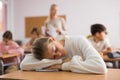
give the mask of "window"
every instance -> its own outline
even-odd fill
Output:
[[[7,9],[6,5],[7,4],[5,4],[0,0],[0,32],[1,32],[5,31],[6,21],[6,7]]]
[[[2,1],[0,1],[0,31],[2,31],[2,25],[3,27],[2,22]]]

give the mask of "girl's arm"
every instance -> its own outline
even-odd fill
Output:
[[[20,65],[21,70],[33,70],[45,68],[49,66],[51,66],[57,64],[61,64],[62,63],[62,59],[54,60],[47,59],[39,60],[34,57],[33,54],[29,54],[27,55],[26,55],[24,59],[22,61]]]
[[[64,63],[63,62],[62,69],[63,70],[68,70],[73,72],[82,73],[93,73],[100,74],[104,74],[108,71],[107,70],[106,66],[102,58],[99,54],[92,46],[87,40],[88,39],[82,38],[80,38],[78,43],[79,45],[79,49],[81,50],[82,54],[82,56],[77,55],[73,56],[71,61]],[[83,58],[84,56],[84,60]]]

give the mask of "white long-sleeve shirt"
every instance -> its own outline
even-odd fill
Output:
[[[68,35],[65,39],[65,47],[67,54],[69,58],[72,58],[71,61],[63,63],[62,66],[62,70],[64,70],[80,73],[92,73],[103,74],[107,72],[107,69],[105,64],[102,58],[99,54],[92,46],[86,38],[79,36],[74,36],[68,37]],[[22,62],[20,66],[22,70],[34,70],[39,67],[40,68],[42,68],[50,66],[56,64],[60,64],[62,63],[61,59],[57,60],[54,60],[44,59],[40,61],[36,59],[32,56],[32,53],[30,58],[30,56],[26,56]]]
[[[103,74],[107,72],[107,69],[105,64],[102,58],[99,54],[92,46],[86,38],[78,36],[69,36],[71,37],[66,37],[65,42],[65,48],[70,59],[71,58],[72,58],[70,62],[63,63],[62,66],[62,70],[68,70],[73,72],[84,73],[94,73]]]
[[[33,70],[45,68],[56,64],[61,64],[62,63],[62,59],[53,60],[47,59],[42,59],[41,61],[37,59],[32,55],[34,54],[27,54],[23,60],[20,65],[21,70]]]

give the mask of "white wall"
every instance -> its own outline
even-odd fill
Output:
[[[13,20],[14,28],[14,36],[17,40],[18,39],[25,41],[26,40],[25,37],[25,17],[30,16],[36,16],[49,15],[49,8],[51,4],[55,3],[59,5],[59,14],[64,14],[67,16],[67,20],[68,34],[80,35],[84,35],[85,36],[89,34],[90,34],[90,25],[96,23],[101,23],[105,25],[107,27],[109,35],[108,36],[111,40],[112,45],[115,47],[120,47],[120,27],[120,0],[13,0],[14,4],[14,17],[13,15],[14,21]]]
[[[0,0],[0,1],[4,2],[2,3],[7,5],[6,13],[7,11],[6,17],[7,15],[6,20],[7,20],[5,25],[5,29],[10,30],[13,32],[14,32],[14,9],[13,11],[14,7],[13,1],[14,2],[13,0]],[[2,36],[4,32],[0,32],[0,40],[2,40]]]

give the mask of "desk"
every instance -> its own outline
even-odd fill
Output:
[[[4,74],[4,66],[6,66],[14,64],[18,64],[18,60],[17,56],[19,56],[19,54],[14,53],[12,54],[6,54],[0,55],[0,62],[1,74]],[[13,58],[11,57],[16,57],[17,62],[6,63],[6,65],[3,60],[9,58]]]
[[[19,54],[14,53],[12,54],[6,54],[0,55],[0,58],[5,59],[7,58],[19,56]]]
[[[103,59],[106,61],[120,61],[120,58],[110,58],[106,55],[102,57],[104,58]]]
[[[107,73],[104,75],[90,74],[81,74],[70,72],[66,72],[62,71],[58,72],[41,72],[27,71],[17,71],[4,75],[0,76],[0,78],[12,78],[17,79],[32,80],[120,80],[120,69],[108,69],[108,73]]]
[[[103,57],[104,61],[113,62],[114,64],[115,69],[116,68],[120,68],[119,67],[120,58],[110,58],[106,55],[104,56]]]

